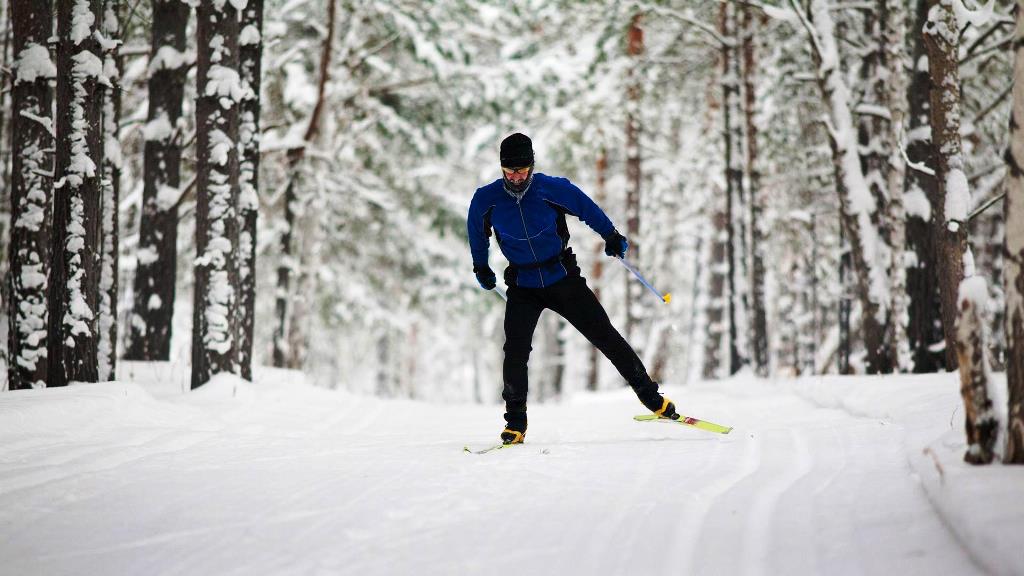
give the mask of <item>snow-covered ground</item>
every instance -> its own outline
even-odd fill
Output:
[[[632,422],[641,407],[628,390],[584,395],[532,409],[527,445],[480,455],[463,453],[464,444],[482,448],[495,440],[501,424],[500,407],[383,400],[310,387],[295,373],[263,371],[252,385],[224,377],[195,392],[186,392],[187,373],[180,367],[128,365],[120,374],[126,382],[0,394],[0,574],[28,575],[483,574],[901,574],[1024,574],[1024,551],[1017,541],[1024,525],[1024,467],[963,465],[962,413],[954,375],[761,382],[748,378],[666,389],[686,414],[736,426],[727,437],[669,424]]]

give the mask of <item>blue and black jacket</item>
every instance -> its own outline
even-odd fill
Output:
[[[579,272],[574,256],[568,246],[569,234],[565,218],[566,214],[578,217],[603,238],[615,230],[613,224],[596,203],[567,179],[536,173],[528,189],[520,199],[505,190],[503,180],[499,179],[476,190],[470,205],[467,223],[468,235],[474,267],[487,266],[489,239],[492,229],[499,248],[510,264],[505,274],[506,283],[511,286],[537,288],[549,286],[571,274]]]

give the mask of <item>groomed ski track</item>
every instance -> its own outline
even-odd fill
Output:
[[[742,380],[665,389],[683,413],[734,426],[729,436],[632,420],[643,409],[628,390],[578,395],[563,403],[532,406],[526,445],[477,456],[462,449],[492,445],[502,424],[500,407],[379,400],[313,388],[279,373],[250,386],[224,379],[192,394],[165,384],[106,384],[0,395],[0,573],[44,575],[414,574],[419,575],[498,574],[731,574],[754,575],[795,574],[982,574],[931,506],[908,461],[909,433],[897,418],[866,417],[813,402],[794,385]]]

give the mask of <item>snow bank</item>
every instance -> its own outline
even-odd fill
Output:
[[[975,466],[965,463],[963,457],[967,449],[958,374],[953,372],[944,374],[874,377],[827,377],[803,379],[792,385],[794,390],[817,405],[838,408],[857,416],[880,419],[905,428],[907,457],[911,468],[932,504],[975,561],[992,574],[1005,575],[1024,575],[1024,556],[1021,552],[1018,536],[1024,514],[1024,500],[1021,496],[1024,483],[1024,466]],[[998,406],[1005,406],[1005,374],[995,374],[993,387],[1004,390],[992,400]]]

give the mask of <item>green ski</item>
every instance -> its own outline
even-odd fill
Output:
[[[679,419],[675,420],[658,416],[653,414],[647,414],[634,416],[634,420],[639,421],[656,421],[668,423],[675,423],[689,426],[714,433],[727,434],[732,430],[732,427],[725,426],[691,417],[680,415]]]
[[[470,446],[464,446],[464,452],[475,454],[483,454],[491,451],[498,450],[515,446],[523,444],[521,443],[517,444],[499,444],[495,445],[479,450],[473,450],[468,447]]]

